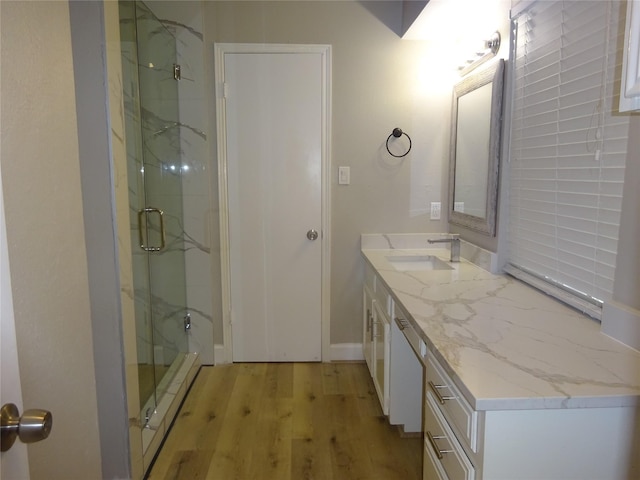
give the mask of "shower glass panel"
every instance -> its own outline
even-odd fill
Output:
[[[176,57],[176,38],[158,20],[143,2],[120,1],[120,10],[123,63],[123,77],[131,231],[133,278],[135,297],[136,340],[140,402],[140,419],[143,424],[149,419],[188,351],[185,320],[187,314],[180,143],[180,127],[178,109],[178,81],[175,77]]]

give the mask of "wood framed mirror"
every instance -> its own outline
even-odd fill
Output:
[[[452,110],[450,153],[449,196],[449,223],[462,226],[493,237],[496,232],[496,223],[502,118],[502,109],[504,60],[500,59],[482,70],[466,76],[454,86]]]

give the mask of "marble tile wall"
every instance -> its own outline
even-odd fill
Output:
[[[121,19],[123,66],[125,81],[123,86],[125,107],[130,209],[131,245],[139,245],[138,210],[144,207],[157,207],[163,210],[167,244],[164,251],[148,255],[135,247],[132,257],[134,271],[143,272],[148,268],[150,280],[143,274],[135,275],[134,294],[135,299],[138,361],[144,363],[157,362],[169,366],[179,352],[191,351],[200,353],[204,363],[213,363],[213,343],[210,252],[207,216],[209,212],[209,171],[207,162],[206,113],[204,108],[203,39],[197,28],[201,21],[200,5],[194,2],[175,3],[171,2],[139,2],[136,7],[137,27],[132,17]],[[155,244],[160,242],[158,217],[155,213],[146,216],[151,228],[146,243]],[[182,319],[188,311],[191,315],[192,329],[185,336]],[[177,83],[173,78],[173,62],[181,65],[182,79]],[[146,302],[151,289],[151,304]]]
[[[186,274],[187,303],[192,321],[192,328],[188,336],[189,350],[199,352],[203,364],[214,364],[214,314],[212,276],[212,254],[210,184],[210,163],[208,153],[206,97],[205,90],[204,53],[205,49],[202,31],[202,6],[200,2],[183,1],[179,2],[148,2],[149,7],[160,21],[176,37],[177,58],[181,68],[182,80],[178,83],[179,103],[180,162],[181,166],[184,243]]]
[[[142,130],[144,165],[136,164],[135,174],[142,179],[137,182],[130,180],[131,190],[143,182],[144,202],[132,208],[153,207],[162,209],[166,244],[162,251],[148,254],[141,249],[135,249],[136,255],[148,260],[149,282],[145,285],[141,274],[140,289],[135,292],[145,296],[139,300],[150,309],[152,320],[153,357],[156,364],[171,365],[178,353],[187,351],[188,344],[182,323],[187,311],[184,232],[180,148],[179,94],[173,71],[177,55],[174,35],[163,27],[143,3],[137,1],[137,40],[139,92],[139,108]],[[160,216],[156,213],[149,213],[142,219],[148,223],[145,242],[149,246],[161,245]],[[150,292],[150,306],[146,296]]]
[[[151,12],[140,2],[135,10],[132,3],[123,1],[121,22],[123,61],[123,84],[126,125],[127,169],[130,225],[136,318],[136,338],[138,362],[142,364],[154,362],[169,366],[180,352],[187,352],[187,340],[182,327],[182,320],[186,312],[186,295],[181,191],[182,187],[179,166],[179,129],[173,127],[178,121],[178,90],[172,74],[175,57],[175,40],[171,33],[162,28]],[[162,251],[149,254],[138,247],[142,242],[150,246],[159,246],[161,242],[159,214],[154,212],[139,217],[138,212],[149,207],[162,209],[166,236],[166,246]],[[149,228],[143,228],[146,221]]]
[[[137,272],[146,269],[145,257],[141,255],[136,255],[133,246],[138,243],[138,230],[136,224],[137,206],[144,203],[144,199],[139,197],[143,189],[142,178],[139,173],[142,168],[142,144],[139,132],[135,130],[140,123],[138,92],[137,51],[135,37],[135,12],[133,2],[123,2],[120,7],[120,24],[122,60],[122,77],[129,81],[121,81],[122,97],[124,108],[124,133],[123,142],[126,138],[126,163],[122,163],[127,176],[122,177],[121,182],[128,183],[127,189],[120,189],[128,194],[129,215],[127,229],[121,228],[122,232],[129,231],[130,245],[129,251],[132,271]],[[151,363],[153,359],[153,352],[149,335],[142,335],[136,333],[136,350],[138,363]],[[136,332],[148,331],[150,324],[149,316],[144,307],[144,302],[134,301],[135,315],[135,328]],[[139,298],[143,285],[132,279],[133,284],[128,291],[128,295],[131,299]],[[144,286],[146,291],[146,281]]]
[[[189,65],[201,66],[197,59],[184,60],[192,45],[183,36],[192,29],[175,20],[164,20],[161,29],[157,21],[154,27],[151,17],[172,18],[146,9],[149,5],[139,4],[138,15],[141,21],[136,32],[132,2],[120,2],[120,13],[116,2],[107,2],[123,37],[112,44],[114,64],[108,67],[113,125],[122,126],[121,130],[112,130],[112,141],[115,149],[114,159],[120,254],[122,300],[128,400],[132,478],[142,478],[197,370],[201,356],[195,353],[185,355],[179,352],[203,352],[205,363],[213,363],[213,338],[211,324],[211,279],[207,228],[204,219],[209,207],[208,169],[206,165],[206,136],[201,133],[206,111],[195,99],[204,94],[188,89]],[[138,210],[144,206],[155,206],[165,211],[166,252],[148,256],[139,249]],[[155,361],[169,367],[170,374],[159,385],[158,405],[145,427],[139,412],[146,399],[139,399],[138,364]],[[156,219],[151,214],[148,243],[157,243],[160,235]],[[185,69],[184,80],[177,83],[173,78],[173,63],[176,56]],[[194,329],[185,334],[182,319],[187,310],[192,314]],[[145,35],[153,50],[137,48],[136,35]],[[199,10],[187,8],[181,11],[197,21]],[[178,11],[177,5],[158,1],[157,6],[173,6],[172,12]],[[174,56],[155,55],[171,49],[176,49]],[[143,272],[148,268],[150,276],[133,274],[136,269]],[[149,294],[149,279],[151,279],[151,306],[146,300]],[[202,73],[196,87],[203,91]],[[147,81],[159,74],[163,77],[160,81]],[[144,145],[146,164],[141,162]],[[148,334],[153,327],[153,344]],[[198,51],[202,54],[202,35]]]
[[[138,420],[140,405],[138,382],[138,362],[137,331],[134,296],[135,287],[134,283],[132,258],[130,197],[128,185],[128,151],[125,142],[127,135],[127,123],[126,90],[131,86],[123,81],[128,63],[121,60],[133,54],[133,37],[121,37],[121,32],[131,32],[130,28],[133,17],[132,9],[120,10],[115,2],[110,2],[105,5],[105,25],[107,40],[107,69],[108,75],[111,131],[110,133],[113,162],[116,218],[116,226],[118,234],[118,261],[120,272],[120,286],[125,366],[126,394],[129,420],[129,448],[132,478],[141,478],[143,474],[143,448],[141,426]],[[131,20],[124,22],[120,21],[122,15]]]

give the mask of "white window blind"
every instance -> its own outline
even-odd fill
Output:
[[[629,116],[617,114],[616,63],[622,60],[615,52],[623,34],[620,1],[541,1],[529,2],[514,18],[513,94],[509,170],[509,259],[507,271],[548,291],[599,319],[602,302],[610,298],[613,286],[626,154]]]

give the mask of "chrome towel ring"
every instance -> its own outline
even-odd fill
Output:
[[[406,156],[410,152],[412,145],[411,139],[407,133],[402,131],[401,129],[396,127],[389,136],[386,141],[386,148],[389,154],[394,157],[399,158]],[[389,146],[389,142],[392,137],[397,138],[402,137],[400,136],[404,135],[408,138],[409,142],[409,146],[407,150],[404,154],[398,155],[391,152]]]

